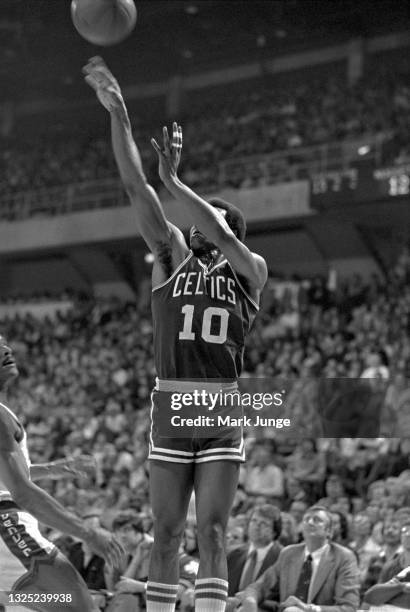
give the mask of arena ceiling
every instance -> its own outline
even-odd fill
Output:
[[[188,74],[202,70],[252,61],[361,36],[370,36],[390,31],[410,29],[410,4],[404,0],[286,0],[218,0],[136,0],[139,16],[136,30],[126,42],[112,48],[102,49],[83,41],[73,28],[70,17],[70,0],[3,0],[0,21],[0,99],[18,100],[59,95],[79,96],[82,82],[80,68],[89,56],[101,53],[116,71],[121,72],[123,84],[163,80],[177,74]]]

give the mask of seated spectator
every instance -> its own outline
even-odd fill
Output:
[[[359,605],[359,572],[354,554],[346,548],[334,543],[330,540],[331,530],[331,516],[324,507],[312,506],[304,514],[304,543],[286,547],[281,552],[276,564],[265,571],[259,579],[242,592],[236,594],[235,600],[242,603],[242,612],[257,612],[259,603],[269,600],[279,603],[282,610],[289,612],[296,612],[300,610],[307,610],[306,604],[317,606],[326,606],[327,610],[355,612]]]
[[[318,503],[320,505],[322,505],[329,509],[332,505],[337,503],[340,498],[344,496],[345,493],[341,479],[338,475],[332,474],[328,476],[325,482],[326,497],[320,499]]]
[[[278,541],[282,527],[281,515],[280,510],[275,506],[267,504],[255,506],[249,518],[248,533],[248,543],[233,550],[227,556],[228,572],[228,596],[232,595],[238,591],[244,589],[264,572],[267,568],[275,563],[282,547]]]
[[[362,592],[366,591],[374,584],[378,582],[382,570],[385,565],[396,556],[397,553],[401,551],[401,524],[396,520],[389,518],[384,521],[382,529],[383,542],[382,549],[378,555],[376,555],[370,559],[367,572],[362,583]]]
[[[282,546],[287,546],[291,544],[296,544],[299,540],[297,529],[296,522],[294,518],[290,513],[286,512],[281,512],[282,524],[282,528],[280,536],[279,541]]]
[[[248,495],[257,496],[263,496],[270,499],[268,501],[280,501],[284,494],[284,478],[282,469],[275,464],[273,454],[266,443],[259,443],[253,451],[251,464],[246,474],[244,485],[245,490]]]
[[[228,522],[226,537],[226,545],[227,553],[234,549],[244,545],[246,541],[246,533],[245,529],[241,526],[236,524],[236,518],[231,517]]]
[[[383,566],[380,573],[379,582],[383,583],[387,582],[407,567],[410,566],[410,520],[401,526],[400,535],[400,541],[401,547]]]
[[[289,514],[291,515],[295,522],[297,542],[299,542],[302,540],[303,520],[304,515],[308,507],[308,505],[305,501],[301,500],[296,500],[292,502],[289,510]]]
[[[332,526],[332,541],[344,546],[347,546],[348,542],[348,522],[346,517],[344,513],[336,510],[331,510]]]
[[[149,558],[153,539],[145,534],[140,516],[133,511],[125,511],[117,514],[113,522],[112,528],[115,535],[124,547],[126,554],[123,567],[119,569],[111,568],[107,577],[107,587],[114,592],[114,597],[111,601],[108,608],[109,612],[138,612],[144,606],[145,583],[147,578]]]
[[[371,604],[370,611],[375,612],[383,609],[387,612],[391,612],[410,609],[410,567],[409,565],[397,574],[389,581],[372,586],[364,595],[364,603]]]
[[[361,580],[363,580],[368,570],[370,559],[381,552],[381,546],[375,542],[371,536],[371,530],[372,528],[370,520],[368,516],[362,513],[363,514],[358,514],[354,517],[352,526],[353,532],[353,539],[350,543],[349,546],[356,554],[358,558],[359,568]]]
[[[326,467],[325,460],[322,454],[317,452],[316,442],[312,439],[306,439],[301,441],[300,445],[294,452],[288,460],[288,464],[286,473],[287,477],[297,481],[306,491],[308,495],[314,495],[316,499],[325,477]]]

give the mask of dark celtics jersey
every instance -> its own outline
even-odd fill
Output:
[[[258,306],[245,291],[227,260],[222,261],[210,269],[190,252],[186,258],[168,280],[153,289],[152,298],[152,306],[155,361],[158,377],[162,379],[203,379],[220,378],[232,380],[240,376],[242,367],[245,338],[253,322]]]

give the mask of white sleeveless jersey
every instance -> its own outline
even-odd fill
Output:
[[[22,432],[21,440],[18,443],[20,450],[29,471],[29,469],[31,464],[28,451],[27,440],[27,436],[25,431],[15,414],[6,406],[0,402],[0,410],[4,410],[9,413],[9,414],[20,427]],[[2,475],[0,471],[0,501],[8,500],[12,500],[12,497],[6,486],[2,480]]]

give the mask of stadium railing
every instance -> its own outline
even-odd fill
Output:
[[[367,162],[371,161],[376,167],[380,167],[383,156],[383,145],[389,138],[390,134],[378,134],[354,140],[287,149],[270,154],[256,155],[231,159],[219,162],[218,187],[232,186],[232,177],[238,177],[240,182],[250,176],[267,184],[303,179],[318,173],[330,170],[346,170],[353,164],[365,158]],[[19,221],[35,216],[53,216],[73,213],[100,208],[110,208],[128,205],[128,200],[118,178],[111,177],[87,182],[72,183],[56,187],[44,188],[7,195],[0,198],[0,218],[9,221]]]

